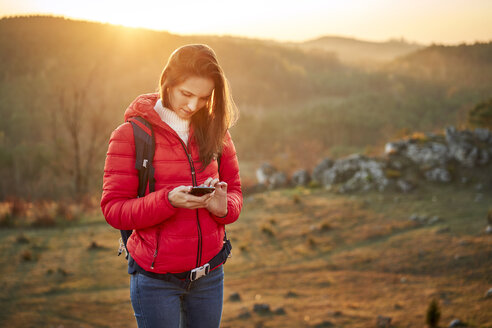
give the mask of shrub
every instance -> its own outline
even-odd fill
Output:
[[[439,305],[436,299],[433,299],[429,305],[426,316],[426,322],[428,326],[432,328],[437,327],[440,319],[441,314],[440,310]]]
[[[478,104],[471,109],[468,113],[468,122],[471,126],[476,127],[487,128],[492,131],[492,98],[489,99]]]

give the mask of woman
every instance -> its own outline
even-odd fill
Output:
[[[135,145],[132,127],[129,121],[119,126],[111,136],[105,165],[101,208],[108,223],[116,229],[133,231],[127,243],[127,248],[133,261],[129,261],[131,301],[139,327],[219,327],[221,318],[223,298],[223,259],[217,264],[217,258],[224,254],[225,234],[224,226],[237,220],[242,207],[242,198],[237,157],[228,129],[237,119],[237,111],[230,96],[226,79],[213,50],[209,46],[196,44],[183,46],[174,51],[160,77],[159,93],[140,95],[125,111],[125,121],[133,117],[142,117],[151,124],[155,135],[155,153],[153,163],[155,170],[155,191],[137,198],[138,176],[135,166]],[[216,187],[214,192],[200,196],[190,194],[192,187],[200,185]]]

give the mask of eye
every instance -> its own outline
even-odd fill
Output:
[[[191,93],[185,91],[181,91],[182,95],[186,97],[190,97],[191,95]]]

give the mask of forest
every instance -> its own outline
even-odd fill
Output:
[[[156,91],[160,73],[170,53],[178,46],[189,43],[207,43],[215,50],[231,85],[235,101],[241,113],[238,124],[231,129],[240,160],[245,184],[253,183],[251,169],[267,160],[288,172],[303,167],[311,170],[316,161],[325,156],[338,157],[352,153],[381,153],[383,144],[389,139],[409,134],[415,131],[441,131],[448,125],[465,126],[467,112],[475,105],[491,97],[492,83],[492,42],[471,44],[413,47],[403,44],[398,56],[370,65],[352,65],[331,49],[301,43],[297,44],[234,37],[202,36],[181,36],[168,33],[45,16],[2,18],[0,24],[0,201],[15,197],[29,200],[75,198],[100,192],[105,154],[110,133],[123,121],[124,110],[137,95]]]

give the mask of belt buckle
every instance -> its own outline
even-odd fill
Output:
[[[208,274],[210,270],[210,266],[209,263],[206,263],[206,264],[200,267],[194,268],[196,269],[191,270],[190,275],[190,281],[194,281]]]

